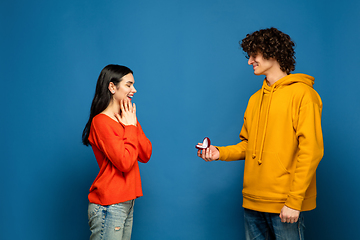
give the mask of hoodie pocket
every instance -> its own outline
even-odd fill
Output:
[[[244,193],[254,196],[256,198],[263,198],[263,200],[280,199],[286,198],[290,188],[291,174],[285,167],[278,154],[274,152],[263,152],[262,156],[261,165],[258,161],[259,153],[257,152],[255,159],[251,158],[251,154],[249,150],[245,163],[244,180]]]

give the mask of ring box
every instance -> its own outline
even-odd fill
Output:
[[[206,136],[203,140],[203,141],[202,145],[198,144],[194,147],[197,148],[199,150],[203,150],[209,147],[210,147],[211,143],[210,139],[207,137]]]

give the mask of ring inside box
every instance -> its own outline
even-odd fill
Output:
[[[203,140],[203,141],[202,145],[198,144],[195,146],[197,149],[202,150],[208,148],[210,145],[210,139],[207,137],[206,136]]]

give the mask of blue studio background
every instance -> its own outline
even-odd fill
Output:
[[[359,80],[358,82],[360,1],[276,0],[272,1],[216,0],[92,1],[78,0],[48,1],[2,0],[0,4],[1,136],[1,219],[0,225],[1,239],[88,239],[90,233],[87,224],[87,199],[88,189],[98,173],[98,167],[91,149],[81,145],[81,134],[88,117],[98,75],[104,66],[111,63],[122,64],[133,69],[138,93],[134,96],[139,120],[146,134],[153,144],[153,154],[149,163],[140,165],[144,196],[136,201],[133,239],[177,240],[244,239],[242,197],[243,162],[204,162],[196,156],[195,144],[207,136],[217,145],[237,144],[248,98],[261,86],[263,77],[254,76],[238,43],[247,33],[273,26],[289,34],[296,43],[297,71],[315,76],[315,87],[324,101],[323,118],[323,129],[325,145],[325,155],[318,169],[318,208],[306,214],[306,239],[349,239],[357,235],[360,191],[358,170],[360,166],[357,155],[360,114]]]

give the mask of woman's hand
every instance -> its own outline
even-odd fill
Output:
[[[136,126],[137,124],[136,111],[136,107],[135,103],[130,103],[132,102],[128,99],[124,99],[120,101],[120,110],[121,108],[120,114],[115,114],[115,116],[119,122],[120,122],[125,125],[132,125]]]

